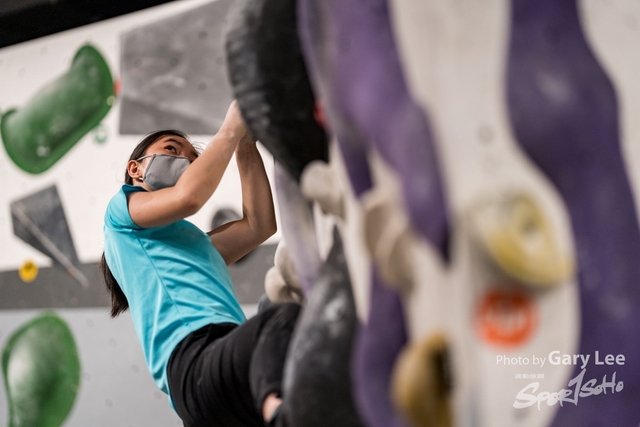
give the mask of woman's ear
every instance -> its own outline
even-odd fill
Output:
[[[132,181],[137,181],[142,182],[142,179],[144,171],[139,161],[134,160],[130,160],[127,165],[127,172],[132,179],[134,180]]]

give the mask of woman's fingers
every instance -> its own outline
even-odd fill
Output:
[[[242,117],[236,100],[233,100],[226,115],[222,128],[227,130],[238,136],[239,143],[254,143],[256,140],[248,129]]]

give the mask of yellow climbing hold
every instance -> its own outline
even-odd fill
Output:
[[[522,282],[539,287],[548,287],[560,284],[574,274],[574,261],[568,251],[562,249],[557,235],[553,232],[546,214],[538,203],[526,193],[517,193],[504,196],[487,202],[472,211],[472,221],[476,233],[491,257],[505,273]]]
[[[37,265],[30,260],[28,260],[20,267],[19,271],[19,275],[22,280],[27,283],[34,281],[38,274],[39,269],[38,269]]]
[[[452,427],[451,402],[451,375],[448,345],[442,334],[436,334],[426,339],[411,345],[403,350],[399,357],[394,369],[392,380],[392,396],[393,402],[401,414],[410,422],[413,427]]]

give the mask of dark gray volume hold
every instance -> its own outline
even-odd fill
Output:
[[[314,117],[315,100],[302,54],[296,26],[296,0],[237,0],[230,11],[226,39],[227,64],[232,87],[243,117],[252,134],[262,143],[295,179],[299,180],[302,171],[307,164],[315,160],[328,160],[328,145],[326,133]]]
[[[15,236],[52,259],[55,265],[63,269],[84,287],[89,287],[89,281],[81,270],[81,264],[78,258],[60,197],[56,185],[52,185],[47,188],[14,201],[10,203],[11,217]]]
[[[282,413],[284,425],[300,427],[363,427],[362,423],[356,409],[352,395],[350,366],[354,338],[358,323],[348,270],[339,234],[334,229],[334,243],[325,263],[321,268],[316,282],[300,317],[289,348],[285,370],[283,387],[284,391],[284,405]]]

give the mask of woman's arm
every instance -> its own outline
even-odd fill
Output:
[[[154,191],[130,193],[128,202],[129,210],[133,222],[141,227],[156,227],[169,224],[196,213],[211,196],[217,187],[234,152],[240,141],[249,140],[250,136],[243,123],[235,100],[229,108],[223,124],[220,130],[200,156],[189,166],[177,182],[175,186]]]
[[[243,219],[223,225],[208,233],[211,237],[211,242],[221,254],[227,265],[234,263],[275,233],[277,229],[272,196],[268,179],[265,171],[263,162],[255,143],[242,142],[237,146],[236,155],[242,189]]]

